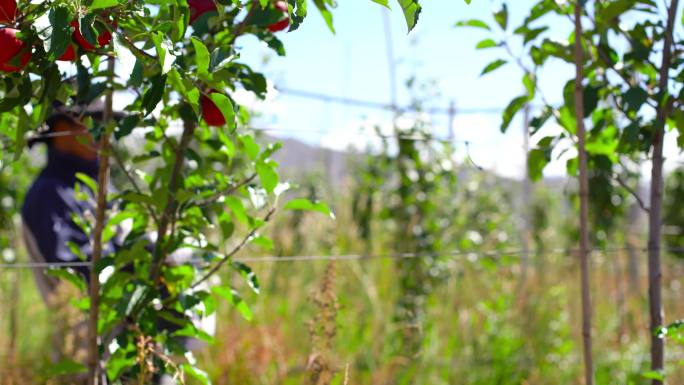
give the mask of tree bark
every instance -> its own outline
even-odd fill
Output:
[[[664,314],[662,302],[662,276],[660,254],[661,248],[663,183],[663,151],[664,145],[665,123],[671,105],[667,96],[669,75],[672,57],[673,31],[679,0],[672,0],[669,8],[662,57],[662,62],[659,74],[659,96],[655,129],[652,145],[652,164],[650,198],[648,253],[649,299],[651,342],[651,370],[661,372],[664,368],[664,339],[659,336],[658,330],[663,326]],[[654,379],[652,385],[661,385],[662,381]]]
[[[88,326],[88,364],[89,368],[88,385],[100,385],[100,365],[98,343],[98,326],[100,294],[99,278],[95,268],[102,255],[102,235],[105,225],[107,204],[106,199],[108,187],[109,171],[109,132],[105,129],[100,140],[100,153],[99,160],[96,220],[93,236],[93,248],[90,273],[90,304]],[[108,61],[108,79],[110,83],[105,99],[105,105],[103,113],[103,123],[105,127],[112,118],[113,100],[113,82],[115,66],[115,57],[110,57]]]
[[[197,126],[196,122],[184,121],[184,129],[182,133],[180,141],[176,149],[176,155],[172,171],[169,182],[169,187],[166,205],[164,211],[161,216],[157,239],[154,250],[150,277],[155,284],[159,284],[159,280],[161,276],[161,270],[165,257],[165,242],[172,220],[176,213],[177,205],[176,194],[180,184],[182,168],[185,160],[185,151],[188,147],[192,139]]]
[[[579,160],[579,187],[580,209],[580,255],[582,314],[583,353],[585,374],[585,385],[594,385],[594,375],[592,351],[592,340],[591,327],[592,311],[590,291],[589,262],[589,235],[588,212],[588,175],[587,156],[585,146],[586,131],[584,121],[583,73],[584,55],[582,44],[583,32],[581,18],[583,11],[581,0],[577,0],[575,4],[575,41],[574,50],[576,73],[574,92]]]

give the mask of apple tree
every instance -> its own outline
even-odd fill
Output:
[[[248,287],[259,292],[258,280],[248,266],[232,260],[248,243],[268,248],[271,242],[259,233],[278,208],[278,198],[289,186],[280,179],[276,164],[270,157],[279,145],[260,146],[248,128],[249,112],[232,98],[234,91],[245,90],[265,98],[267,79],[241,61],[237,40],[249,34],[269,46],[278,55],[286,55],[279,33],[296,31],[307,17],[307,0],[164,0],[146,1],[100,0],[68,0],[30,1],[0,0],[0,111],[1,167],[23,158],[27,136],[36,136],[57,101],[67,106],[89,105],[104,98],[104,112],[102,121],[83,120],[100,145],[100,166],[97,180],[81,177],[77,191],[91,190],[98,203],[91,217],[75,219],[92,240],[92,256],[73,249],[80,258],[93,260],[89,282],[68,268],[57,274],[83,291],[84,299],[76,304],[89,315],[88,362],[89,384],[148,382],[166,372],[182,379],[187,374],[206,384],[209,380],[182,342],[182,338],[212,340],[194,321],[214,312],[219,298],[232,304],[247,318],[253,316],[233,283],[215,279],[221,270],[232,269],[245,279]],[[421,9],[417,0],[398,0],[410,31],[415,26]],[[288,210],[315,210],[328,213],[327,206],[296,198],[279,207]],[[333,0],[313,0],[313,4],[332,31]],[[113,119],[114,99],[124,94],[132,96],[123,119]],[[121,234],[121,224],[130,224],[116,253],[104,254],[102,244]],[[126,183],[116,191],[109,189],[109,172],[121,174]],[[132,57],[135,62],[130,73],[117,72],[117,63]],[[169,257],[190,249],[192,258],[169,264]],[[142,133],[134,148],[126,146],[125,138]],[[70,363],[66,368],[85,370],[78,363]],[[388,7],[388,0],[372,0]],[[73,76],[62,70],[69,65]]]
[[[662,1],[620,0],[601,2],[539,0],[535,2],[519,26],[510,25],[506,6],[494,14],[495,23],[487,23],[481,20],[468,20],[458,24],[490,31],[497,29],[507,34],[494,34],[478,43],[478,49],[501,49],[506,55],[488,65],[482,73],[490,73],[512,61],[523,70],[522,87],[526,92],[512,100],[503,113],[502,131],[507,130],[514,116],[527,104],[534,102],[543,105],[531,121],[531,134],[540,137],[536,146],[529,154],[529,174],[539,179],[546,165],[564,149],[575,147],[577,156],[571,156],[567,163],[568,174],[580,178],[580,199],[585,201],[580,221],[585,225],[583,233],[588,234],[588,175],[601,176],[606,187],[621,189],[623,194],[632,194],[649,216],[648,256],[651,345],[651,370],[646,374],[656,384],[661,384],[665,377],[664,320],[661,283],[661,237],[662,227],[664,142],[668,131],[679,131],[679,148],[684,148],[681,135],[684,130],[684,61],[682,57],[683,38],[680,1],[674,0]],[[575,69],[563,88],[561,104],[550,103],[537,81],[553,61],[571,65]],[[641,162],[651,162],[649,201],[645,202],[624,182]],[[586,383],[593,383],[590,317],[591,307],[587,300],[584,321]],[[567,38],[558,39],[558,31],[569,31]],[[545,130],[552,121],[558,130]],[[584,245],[580,254],[586,256],[589,249]],[[583,290],[588,289],[588,280],[584,280]]]

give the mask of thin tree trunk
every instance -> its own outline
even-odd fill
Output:
[[[522,249],[521,258],[521,282],[525,284],[526,280],[530,257],[529,245],[531,222],[531,197],[532,191],[530,177],[526,166],[522,181],[522,213],[521,217],[523,226],[521,240]],[[525,104],[523,111],[523,149],[526,159],[525,165],[528,165],[529,149],[530,109],[530,104]]]
[[[582,329],[584,353],[585,385],[594,385],[594,376],[592,352],[592,342],[591,327],[592,311],[590,291],[589,262],[588,187],[587,156],[585,146],[584,104],[583,91],[583,74],[584,54],[582,44],[583,33],[581,19],[583,9],[581,1],[577,0],[575,4],[575,58],[576,76],[574,89],[579,159],[579,187],[580,209],[580,256],[582,311]]]
[[[625,245],[628,256],[628,266],[629,290],[632,295],[640,298],[642,294],[641,288],[640,263],[640,257],[637,252],[635,245],[639,242],[634,240],[635,236],[632,234],[632,230],[638,228],[639,216],[642,210],[635,204],[630,207],[626,229]],[[637,189],[638,192],[641,189]]]
[[[181,138],[176,150],[176,155],[172,171],[169,182],[169,187],[166,205],[161,217],[159,226],[157,239],[154,250],[150,277],[157,285],[161,276],[161,270],[165,257],[165,242],[171,226],[173,219],[176,214],[177,199],[176,194],[181,184],[182,175],[181,174],[185,158],[185,151],[190,144],[197,126],[196,122],[192,121],[184,121],[184,129],[182,133]]]
[[[98,324],[100,293],[99,277],[94,268],[100,260],[102,255],[102,234],[104,229],[107,204],[106,200],[109,175],[109,133],[105,129],[100,140],[100,153],[99,162],[96,219],[95,227],[93,233],[93,241],[92,264],[90,271],[90,304],[88,326],[89,373],[88,380],[88,385],[100,385],[100,365],[98,343]],[[108,84],[109,88],[106,95],[103,116],[103,123],[105,127],[112,117],[113,99],[113,84]],[[114,80],[115,58],[111,56],[108,61],[108,79],[110,83]]]
[[[611,257],[615,281],[615,288],[616,294],[615,298],[616,302],[616,309],[618,320],[618,328],[616,342],[618,349],[622,352],[622,341],[625,334],[625,325],[624,321],[625,307],[625,295],[622,264],[621,259],[623,255],[622,253],[617,253],[612,259]]]
[[[662,371],[664,367],[664,339],[658,335],[658,329],[662,327],[664,316],[662,301],[662,278],[660,254],[662,223],[663,173],[663,155],[665,123],[670,107],[669,99],[665,99],[668,88],[669,73],[672,55],[671,51],[673,40],[673,31],[679,0],[672,0],[669,8],[663,49],[662,60],[659,76],[659,87],[660,99],[658,105],[655,132],[653,139],[652,166],[650,198],[649,225],[648,254],[649,296],[651,343],[651,371]],[[654,379],[652,385],[661,385],[662,381]]]

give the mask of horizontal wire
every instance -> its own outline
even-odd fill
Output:
[[[280,128],[262,128],[250,127],[249,130],[260,132],[275,132],[292,133],[341,136],[347,138],[360,136],[364,137],[384,139],[397,139],[413,141],[438,142],[447,144],[452,143],[459,143],[467,145],[481,145],[467,140],[461,140],[433,137],[429,137],[413,135],[370,133],[366,132],[346,133],[336,133],[331,131],[319,130],[308,130]],[[75,136],[87,134],[87,131],[62,131],[56,132],[41,133],[31,136],[26,139],[39,139],[56,137]]]
[[[401,112],[412,111],[420,112],[418,109],[410,107],[401,107],[384,103],[330,95],[309,91],[292,89],[288,88],[276,87],[276,90],[282,94],[321,101],[353,106],[390,111],[397,111]],[[476,114],[480,113],[489,114],[501,114],[504,108],[490,107],[482,108],[429,108],[424,111],[429,114],[438,115]]]
[[[280,256],[253,257],[233,258],[235,262],[250,263],[272,263],[318,261],[343,261],[389,259],[396,260],[426,258],[463,257],[474,256],[480,258],[505,257],[520,256],[524,254],[538,254],[540,251],[530,250],[515,249],[511,250],[471,251],[462,250],[449,253],[411,253],[368,255],[357,254],[341,255]],[[92,262],[18,262],[16,263],[1,263],[0,268],[55,268],[78,267],[92,267]],[[588,251],[592,253],[607,254],[625,251],[648,252],[649,248],[638,248],[616,247],[617,248],[593,249]],[[555,254],[572,254],[579,253],[579,249],[568,249],[559,248],[542,251],[544,255]],[[661,251],[672,253],[684,253],[684,248],[668,248]],[[192,259],[189,263],[202,262],[207,262],[202,259]]]
[[[89,262],[27,262],[5,263],[0,264],[0,268],[15,268],[20,269],[24,268],[28,269],[43,268],[58,268],[81,267],[91,267],[93,262]]]

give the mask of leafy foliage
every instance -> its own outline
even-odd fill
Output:
[[[181,366],[167,365],[164,357],[171,355],[183,356],[186,350],[180,339],[190,337],[211,341],[212,337],[199,328],[195,320],[213,314],[217,298],[226,299],[248,320],[252,313],[231,282],[223,282],[208,290],[204,285],[224,264],[236,270],[258,293],[258,281],[247,265],[227,262],[248,243],[269,248],[272,242],[259,233],[277,208],[278,199],[286,188],[271,157],[278,145],[260,146],[246,127],[250,113],[230,96],[236,90],[243,89],[265,98],[267,79],[240,62],[236,39],[249,34],[266,43],[278,55],[286,54],[281,40],[267,28],[282,19],[283,13],[272,1],[140,1],[96,0],[89,2],[20,2],[16,27],[33,57],[20,72],[3,73],[0,109],[2,113],[0,167],[5,168],[9,162],[22,159],[27,134],[35,133],[52,111],[54,103],[88,105],[114,91],[125,91],[136,97],[126,108],[126,118],[116,121],[87,121],[88,128],[96,139],[113,135],[116,141],[105,155],[117,159],[120,167],[114,170],[114,177],[126,181],[124,188],[111,196],[117,204],[108,214],[103,233],[107,241],[115,234],[123,235],[115,255],[107,255],[94,267],[101,281],[98,332],[102,339],[99,349],[109,380],[118,382],[151,375],[139,366],[140,342],[149,339],[164,349],[148,351],[157,376],[166,370],[183,372],[205,383],[206,378],[191,359]],[[306,0],[290,0],[286,17],[294,31],[308,14]],[[333,216],[325,204],[298,198],[285,204],[285,209],[316,211]],[[105,67],[108,60],[121,60],[132,55],[136,61],[132,73],[122,77]],[[56,63],[74,46],[76,78],[67,78]],[[417,0],[400,3],[410,30],[415,26],[420,10]],[[333,0],[312,1],[332,31]],[[52,274],[69,281],[82,290],[87,287],[81,277],[61,269]],[[94,229],[96,224],[81,218],[83,228]],[[120,234],[119,225],[128,221],[130,231]],[[19,65],[17,57],[7,64]],[[136,136],[134,146],[128,139]],[[171,133],[180,128],[180,136]]]

